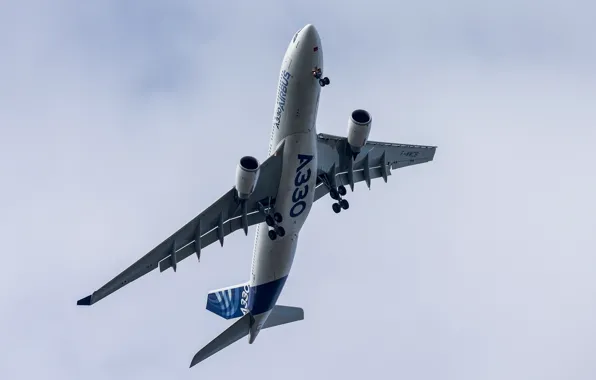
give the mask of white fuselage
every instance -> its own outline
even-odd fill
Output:
[[[265,222],[257,226],[250,278],[249,309],[256,321],[251,329],[249,342],[253,342],[276,302],[291,268],[296,250],[299,233],[309,213],[314,201],[317,167],[316,121],[321,87],[312,72],[315,67],[323,69],[323,54],[319,36],[314,26],[308,25],[296,33],[285,54],[280,72],[269,151],[271,155],[280,144],[284,143],[283,156],[283,165],[279,188],[275,202],[275,211],[283,215],[283,220],[280,224],[285,230],[285,236],[271,240],[268,235],[268,227]]]

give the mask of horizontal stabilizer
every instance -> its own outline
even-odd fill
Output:
[[[286,306],[276,305],[272,310],[262,328],[264,329],[289,323],[302,320],[304,319],[304,312],[302,308]]]
[[[84,298],[77,301],[77,305],[82,306],[89,306],[91,305],[92,295],[90,295]]]
[[[254,319],[250,313],[248,313],[238,320],[226,330],[208,344],[197,353],[192,360],[190,367],[192,367],[202,361],[213,355],[228,346],[234,343],[240,339],[248,335],[252,323],[254,323]]]

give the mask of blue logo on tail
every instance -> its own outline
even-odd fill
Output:
[[[207,301],[207,309],[212,312],[226,319],[231,319],[241,317],[248,312],[248,300],[250,289],[248,284],[235,286],[209,293]]]

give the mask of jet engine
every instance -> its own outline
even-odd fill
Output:
[[[260,165],[257,159],[251,156],[245,156],[241,158],[236,171],[236,188],[239,199],[248,199],[254,190],[259,176]]]
[[[347,139],[351,149],[354,153],[358,153],[362,147],[366,144],[371,129],[372,119],[369,113],[366,110],[358,109],[353,111],[349,120]]]

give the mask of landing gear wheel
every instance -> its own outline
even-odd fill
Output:
[[[285,236],[285,229],[283,227],[279,226],[278,226],[277,230],[277,234],[280,238],[281,237]]]
[[[269,230],[268,233],[268,235],[271,240],[275,240],[277,238],[277,234],[275,230]]]
[[[338,192],[340,196],[345,196],[347,192],[345,187],[342,185],[341,184],[338,188]]]
[[[273,217],[274,219],[277,223],[281,223],[283,219],[282,215],[280,213],[276,212]]]
[[[265,219],[266,224],[270,227],[273,227],[275,224],[274,218],[270,215],[267,215]]]
[[[330,83],[330,81],[328,77],[324,77],[323,80],[324,85],[329,85]]]
[[[347,200],[345,199],[343,199],[339,201],[339,205],[345,210],[347,210],[349,208],[349,204]]]
[[[326,84],[324,79],[319,79],[319,83],[321,87],[324,87]]]
[[[332,206],[333,211],[337,214],[338,213],[341,211],[341,207],[340,204],[336,203],[335,202]]]
[[[331,189],[330,191],[330,195],[332,199],[337,200],[340,198],[338,191],[335,189]]]

